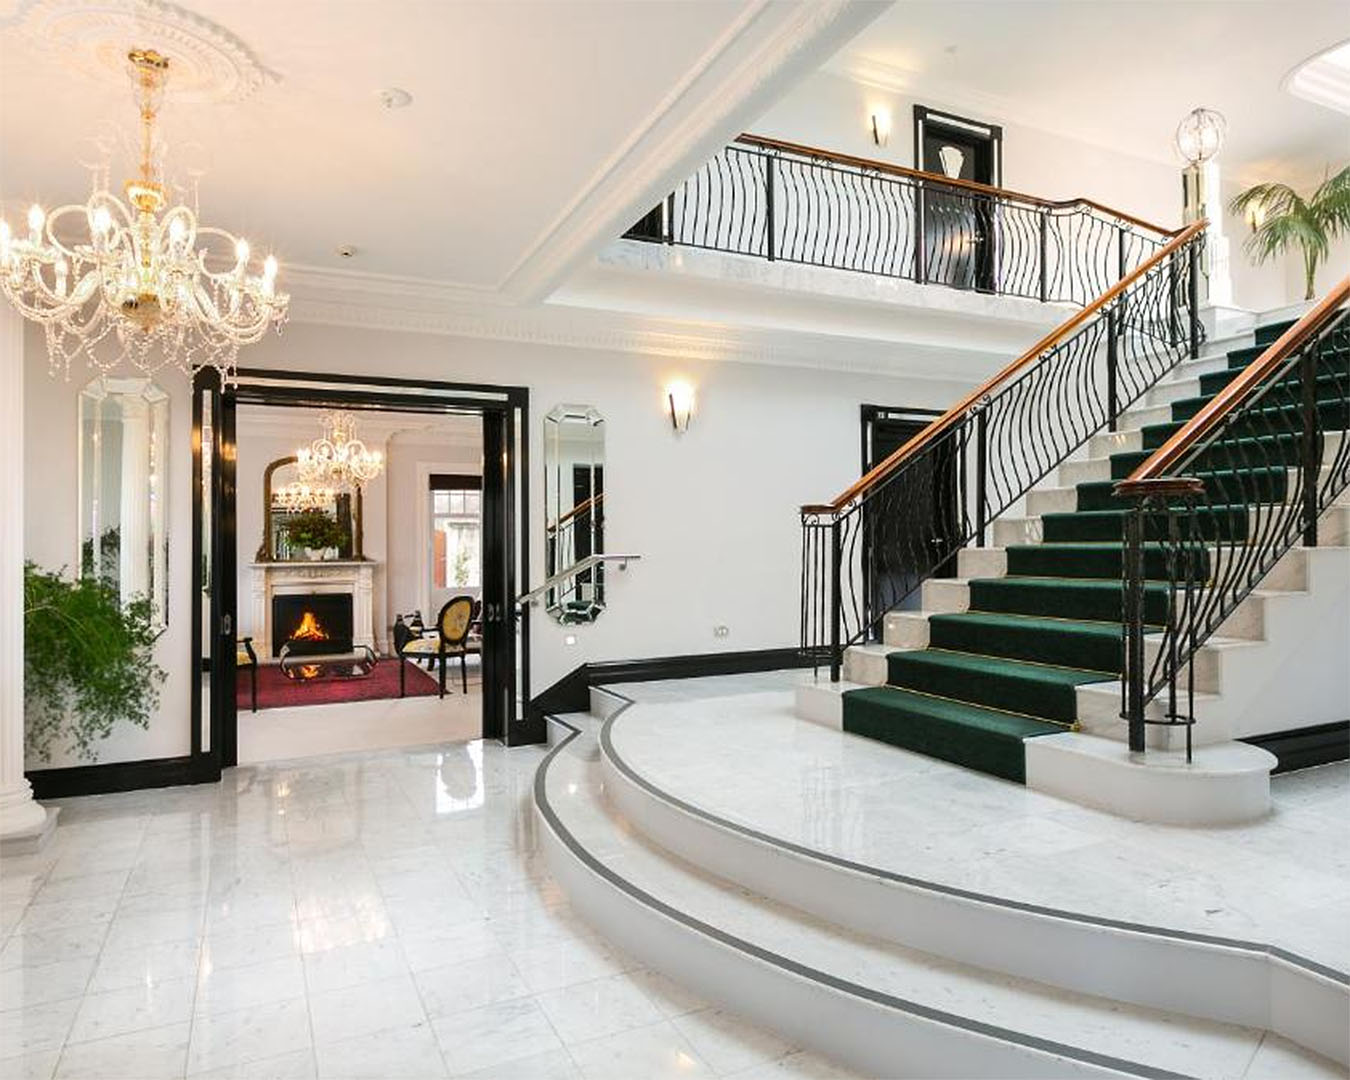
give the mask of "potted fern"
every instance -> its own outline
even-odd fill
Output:
[[[338,549],[345,539],[344,531],[335,517],[320,510],[312,510],[298,513],[285,524],[287,539],[293,549],[304,549],[307,559],[314,560],[337,557]]]
[[[1306,199],[1289,185],[1273,182],[1258,184],[1233,197],[1229,207],[1231,213],[1249,217],[1255,229],[1243,246],[1255,264],[1260,265],[1297,247],[1302,251],[1305,274],[1305,300],[1315,299],[1315,278],[1319,264],[1328,257],[1331,242],[1344,232],[1350,232],[1350,165],[1328,178]]]
[[[97,745],[121,722],[147,729],[166,673],[154,663],[152,652],[158,631],[153,625],[150,599],[139,596],[124,605],[116,585],[94,576],[67,577],[27,562],[24,569],[24,688],[26,749],[31,756],[48,762],[59,742],[77,756],[93,761]]]

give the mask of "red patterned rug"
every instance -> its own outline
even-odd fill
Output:
[[[349,679],[322,678],[306,682],[292,681],[281,672],[279,665],[260,665],[258,669],[258,709],[399,698],[399,661],[393,657],[379,660],[369,677]],[[438,676],[406,660],[406,697],[428,696],[438,694]],[[249,670],[245,668],[237,671],[237,708],[243,712],[252,708]],[[458,690],[458,671],[447,674],[447,693]]]

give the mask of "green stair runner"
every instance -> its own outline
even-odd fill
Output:
[[[1008,547],[1006,577],[971,580],[969,612],[930,615],[928,648],[888,654],[888,685],[849,691],[844,696],[843,729],[1017,782],[1025,782],[1025,739],[1072,729],[1077,717],[1076,688],[1117,678],[1121,669],[1122,535],[1125,510],[1112,494],[1112,482],[1128,475],[1292,324],[1283,323],[1258,329],[1255,345],[1228,352],[1229,368],[1201,376],[1201,395],[1172,403],[1173,422],[1144,427],[1145,449],[1110,455],[1110,480],[1077,484],[1076,511],[1043,515],[1043,542]],[[1290,481],[1287,469],[1299,463],[1299,440],[1296,436],[1270,435],[1258,417],[1251,427],[1209,450],[1199,473],[1213,499],[1254,493],[1283,499]],[[1165,553],[1156,536],[1148,536],[1144,554],[1146,578],[1145,619],[1159,625],[1166,616]],[[1206,538],[1242,539],[1250,523],[1247,504],[1217,504],[1202,512],[1198,526]],[[1323,419],[1344,430],[1347,418],[1342,404],[1325,401],[1337,387],[1331,379],[1317,379]],[[1267,465],[1258,471],[1247,467],[1254,459]]]

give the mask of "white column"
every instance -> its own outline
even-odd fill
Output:
[[[43,836],[47,823],[47,811],[32,799],[31,787],[24,775],[24,655],[23,632],[24,492],[23,386],[24,380],[23,320],[6,302],[0,299],[0,841]]]

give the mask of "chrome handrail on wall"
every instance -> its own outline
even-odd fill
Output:
[[[589,555],[561,571],[549,577],[537,587],[519,596],[516,600],[517,607],[537,603],[539,597],[568,580],[594,567],[607,562],[617,562],[620,570],[625,570],[629,561],[639,561],[642,556],[637,554],[607,553]]]

